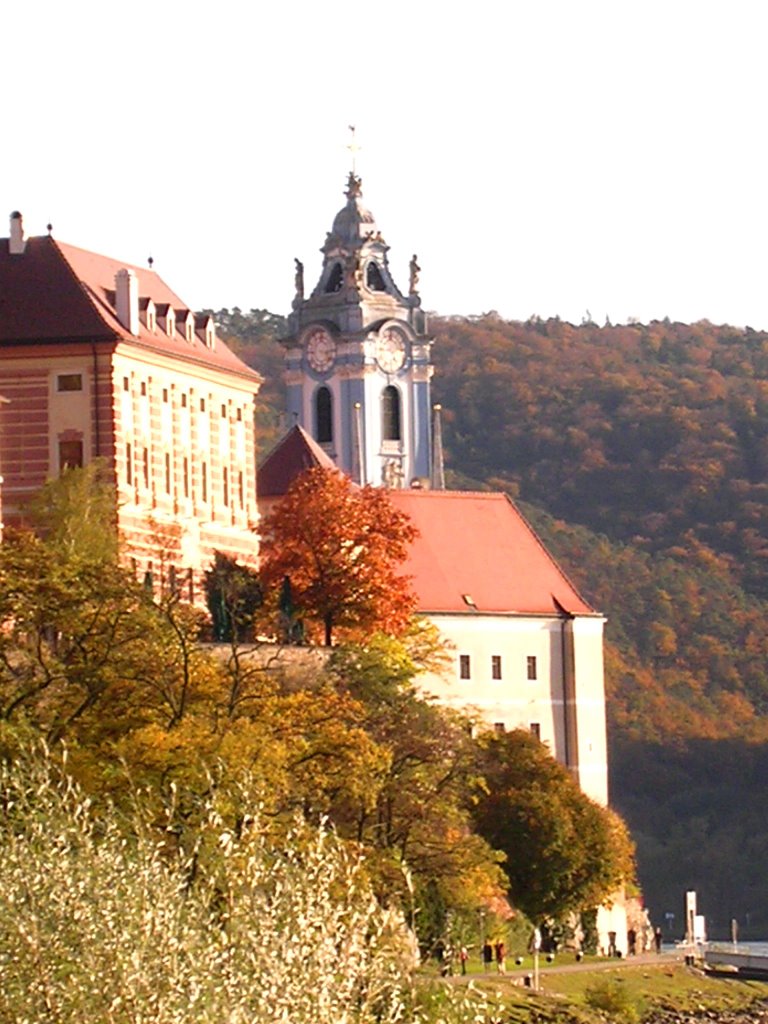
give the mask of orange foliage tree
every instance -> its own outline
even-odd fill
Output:
[[[262,582],[274,608],[278,602],[277,593],[282,593],[283,610],[289,600],[292,612],[311,626],[313,621],[322,625],[325,645],[331,646],[334,629],[344,629],[351,637],[372,630],[398,635],[404,631],[416,606],[409,579],[399,572],[409,544],[418,533],[407,516],[394,508],[385,490],[367,486],[360,488],[338,471],[315,466],[298,476],[276,508],[262,521]]]

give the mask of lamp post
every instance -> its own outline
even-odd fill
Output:
[[[535,926],[532,939],[533,952],[534,970],[534,990],[539,991],[539,954],[541,947],[541,933],[538,927]]]

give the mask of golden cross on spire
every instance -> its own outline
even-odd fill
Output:
[[[356,173],[356,154],[360,151],[361,147],[356,142],[356,127],[353,125],[349,125],[348,128],[351,134],[351,139],[346,148],[350,151],[352,159],[352,165],[351,170],[353,175]]]

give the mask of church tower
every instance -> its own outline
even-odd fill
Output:
[[[409,295],[402,295],[389,272],[388,248],[362,200],[361,179],[352,172],[348,179],[345,205],[337,214],[323,246],[323,265],[318,284],[305,299],[303,264],[296,259],[296,291],[285,344],[288,411],[293,421],[305,429],[344,472],[357,482],[394,487],[428,486],[432,472],[430,407],[431,344],[417,288],[419,269],[415,255],[410,262]]]

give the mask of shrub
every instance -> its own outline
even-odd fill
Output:
[[[212,799],[195,850],[182,852],[161,823],[149,821],[140,801],[127,822],[111,809],[99,813],[50,758],[27,755],[0,766],[0,1020],[11,1024],[48,1019],[64,1024],[91,1020],[116,1024],[214,1024],[258,1024],[289,1020],[294,1024],[363,1024],[401,1020],[410,1000],[409,977],[415,962],[413,939],[398,913],[380,908],[369,889],[362,864],[331,833],[298,824],[278,847],[255,813],[237,833],[225,827]]]
[[[588,1006],[601,1011],[612,1021],[621,1021],[632,1024],[638,1020],[640,1015],[640,1008],[633,1000],[622,981],[618,979],[598,979],[585,990],[584,997]]]

